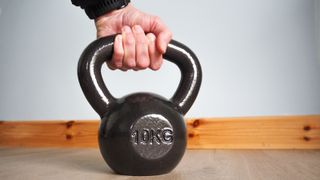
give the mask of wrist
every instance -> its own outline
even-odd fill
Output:
[[[96,18],[95,19],[96,22],[102,19],[105,19],[116,16],[133,7],[131,3],[129,3],[129,4],[125,6],[120,8],[121,9],[116,9],[109,12],[107,12]]]

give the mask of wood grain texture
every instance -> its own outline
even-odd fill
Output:
[[[125,176],[114,174],[112,170],[106,165],[98,149],[85,149],[47,148],[0,148],[0,180],[40,180],[44,179],[49,180],[66,179],[70,180],[74,179],[81,180],[89,179],[100,180],[112,179],[121,180],[169,180],[213,180],[217,179],[222,180],[236,180],[240,179],[249,180],[281,180],[285,179],[292,180],[319,180],[320,174],[320,150],[187,150],[182,160],[172,172],[163,175],[142,177],[138,176]]]
[[[213,118],[191,119],[187,120],[188,149],[320,149],[320,115],[310,115],[307,116],[250,117],[230,118]],[[81,120],[77,121],[0,121],[0,146],[19,147],[97,147],[97,133],[99,125],[99,120]]]
[[[100,122],[98,120],[86,121],[19,121],[12,122],[7,121],[3,121],[0,124],[0,146],[27,147],[98,147],[97,140],[97,135],[98,127]]]
[[[320,115],[315,115],[313,116],[293,116],[271,117],[254,117],[232,118],[195,119],[190,120],[187,122],[188,134],[188,148],[193,149],[210,149],[214,148],[223,149],[320,149]]]

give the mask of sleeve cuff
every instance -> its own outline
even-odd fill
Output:
[[[130,0],[103,0],[98,3],[90,6],[85,7],[85,11],[87,15],[90,19],[94,19],[102,15],[112,11],[118,9],[122,8],[126,6],[130,3]]]

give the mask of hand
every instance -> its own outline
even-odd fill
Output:
[[[120,69],[124,71],[131,69],[137,70],[149,68],[153,70],[158,70],[163,62],[162,55],[166,50],[168,44],[172,37],[172,34],[159,17],[147,14],[140,11],[135,8],[129,3],[125,8],[119,9],[98,17],[95,21],[97,32],[97,38],[120,33],[122,33],[116,36],[114,44],[114,53],[111,61],[107,63],[110,69]],[[148,35],[144,33],[148,31]]]

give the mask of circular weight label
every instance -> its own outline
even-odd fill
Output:
[[[172,147],[174,142],[174,134],[172,126],[166,118],[161,115],[157,114],[150,114],[144,116],[140,118],[130,127],[131,133],[130,132],[131,138],[131,143],[136,152],[142,157],[148,159],[156,159],[161,157],[168,153]]]

